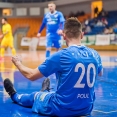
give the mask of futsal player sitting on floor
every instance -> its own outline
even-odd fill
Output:
[[[45,91],[50,89],[49,87],[50,83],[48,77],[44,82],[42,88],[43,89],[39,92],[34,92],[30,94],[19,94],[15,89],[13,85],[9,79],[4,80],[4,86],[11,98],[14,102],[25,107],[31,107],[33,112],[40,113],[45,115],[56,116],[75,116],[90,115],[91,111],[92,111],[95,98],[94,86],[97,75],[101,76],[103,72],[102,70],[102,66],[101,59],[99,55],[96,51],[81,44],[81,40],[83,37],[82,27],[80,22],[75,18],[70,18],[65,22],[63,35],[64,35],[68,47],[54,54],[46,59],[44,63],[43,63],[35,69],[31,69],[27,67],[26,67],[20,62],[20,58],[16,57],[12,57],[12,61],[19,70],[25,77],[26,78],[33,81],[41,78],[45,76],[46,77],[54,73],[56,74],[57,84],[57,91],[55,92],[46,92],[48,91]]]

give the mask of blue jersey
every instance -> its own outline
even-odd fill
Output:
[[[55,38],[56,37],[60,38],[60,35],[57,34],[57,32],[59,29],[63,29],[63,24],[65,20],[64,17],[62,13],[58,11],[55,11],[53,14],[49,12],[50,13],[45,14],[44,19],[43,17],[42,27],[39,32],[41,32],[45,25],[46,27],[47,37],[49,38],[53,38],[51,37]]]
[[[88,114],[92,111],[93,105],[95,98],[94,86],[97,75],[101,72],[102,68],[102,66],[101,59],[99,55],[96,51],[85,46],[76,46],[74,45],[60,51],[54,54],[50,57],[42,64],[38,67],[39,71],[46,77],[54,73],[56,74],[57,82],[57,91],[54,93],[48,93],[43,96],[42,102],[43,102],[41,106],[40,107],[39,97],[38,95],[33,106],[33,111],[38,112],[38,111],[44,114],[62,116],[67,116],[84,115]]]

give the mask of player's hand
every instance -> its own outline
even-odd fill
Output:
[[[62,30],[58,30],[57,32],[59,35],[63,35],[63,31]]]
[[[1,39],[5,36],[3,35],[4,34],[0,35],[0,39]]]
[[[15,66],[19,66],[21,64],[22,60],[21,56],[13,56],[12,58],[12,62],[13,62]]]
[[[39,39],[41,35],[41,33],[38,33],[37,36]]]

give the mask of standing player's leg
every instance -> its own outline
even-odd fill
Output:
[[[0,55],[2,57],[4,57],[5,51],[5,46],[1,46]]]
[[[11,47],[12,53],[12,55],[16,55],[16,51],[14,47],[12,49]]]
[[[50,56],[51,49],[52,45],[52,39],[48,38],[47,38],[46,42],[47,40],[46,45],[46,58]]]
[[[13,38],[9,39],[9,44],[7,45],[11,48],[12,54],[12,55],[16,55],[16,51],[14,47],[13,39],[11,39]]]
[[[61,39],[57,40],[55,40],[53,41],[54,47],[56,48],[56,52],[57,50],[58,52],[61,47]]]
[[[42,86],[42,88],[40,92],[34,92],[30,94],[18,94],[15,89],[11,81],[10,82],[10,78],[9,80],[8,78],[4,80],[4,87],[6,91],[10,96],[13,101],[18,104],[22,106],[28,107],[32,107],[35,99],[36,95],[45,91],[49,91],[50,89],[50,82],[49,78],[47,78],[43,81]]]
[[[6,39],[2,39],[1,44],[1,45],[0,49],[1,47],[0,52],[0,57],[3,58],[5,53],[5,49],[8,45],[7,44],[7,40]]]

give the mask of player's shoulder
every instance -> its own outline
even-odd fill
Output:
[[[96,56],[101,56],[99,54],[95,49],[87,47],[88,51],[89,51],[95,55]]]
[[[56,56],[60,58],[62,57],[69,56],[69,53],[68,48],[63,48],[65,49],[60,50],[52,55],[54,58]]]
[[[6,26],[8,27],[12,27],[11,26],[8,22]]]
[[[69,47],[62,49],[60,52],[61,57],[67,58],[71,57],[69,58],[73,58],[70,56],[72,56],[72,52],[71,52]]]
[[[60,11],[56,11],[56,13],[61,15],[63,13]]]
[[[66,48],[70,53],[74,51],[75,52],[77,52],[78,49],[79,53],[81,50],[81,53],[88,53],[90,55],[98,56],[99,55],[97,51],[84,45],[80,45],[82,46],[71,46],[67,48]]]
[[[86,47],[89,51],[98,52],[92,48],[86,46]]]
[[[44,15],[45,19],[46,17],[50,17],[50,13],[48,12],[49,13],[45,13]]]

